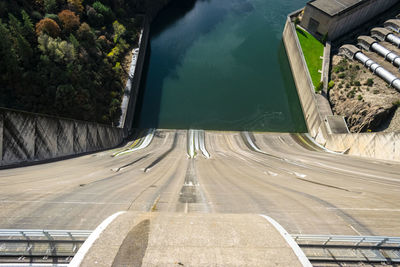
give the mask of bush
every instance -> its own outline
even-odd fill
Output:
[[[358,95],[357,99],[360,101],[363,99],[362,95]]]
[[[324,84],[322,81],[321,81],[315,89],[316,92],[321,92],[323,88]]]
[[[367,80],[364,84],[364,85],[371,86],[374,84],[374,80],[371,78],[367,79]]]
[[[355,81],[354,84],[356,86],[361,86],[361,83],[359,81]]]
[[[350,88],[350,84],[348,82],[346,85],[346,88]]]
[[[57,22],[52,19],[48,18],[45,18],[41,20],[36,24],[36,33],[38,36],[42,34],[43,33],[45,33],[54,38],[55,37],[59,36],[61,30],[57,23]]]
[[[334,81],[330,81],[328,84],[328,89],[332,89],[335,85]]]
[[[342,79],[346,77],[346,74],[345,73],[341,73],[337,76],[341,79]]]

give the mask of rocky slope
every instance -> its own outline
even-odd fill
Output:
[[[334,83],[333,87],[329,90],[329,97],[333,113],[344,116],[351,132],[358,132],[377,131],[382,130],[382,125],[387,124],[393,113],[397,108],[400,103],[400,93],[390,86],[380,78],[374,75],[366,68],[360,64],[354,61],[350,61],[341,56],[335,55],[332,60],[332,68],[331,79]],[[363,52],[373,57],[369,52]]]

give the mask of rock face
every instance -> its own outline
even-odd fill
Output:
[[[400,98],[400,94],[393,88],[386,84],[386,82],[374,75],[366,68],[357,62],[348,60],[342,57],[334,55],[332,61],[332,68],[331,79],[334,83],[333,87],[329,91],[329,98],[332,108],[334,114],[344,116],[351,132],[355,132],[378,131],[383,123],[385,124],[397,107]]]

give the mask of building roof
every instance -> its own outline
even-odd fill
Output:
[[[308,3],[308,4],[326,13],[331,16],[334,16],[348,9],[350,9],[361,2],[371,1],[369,0],[313,0]]]

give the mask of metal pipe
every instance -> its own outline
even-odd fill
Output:
[[[361,52],[357,52],[354,56],[354,58],[358,60],[375,74],[380,77],[392,86],[398,91],[400,91],[400,79],[372,60]]]
[[[386,37],[386,39],[390,42],[394,44],[398,47],[400,47],[400,38],[397,36],[393,34],[388,34]]]
[[[394,65],[398,67],[400,67],[400,57],[396,54],[378,43],[374,43],[371,45],[371,49],[379,54],[383,57],[385,58],[385,60],[389,61]]]

